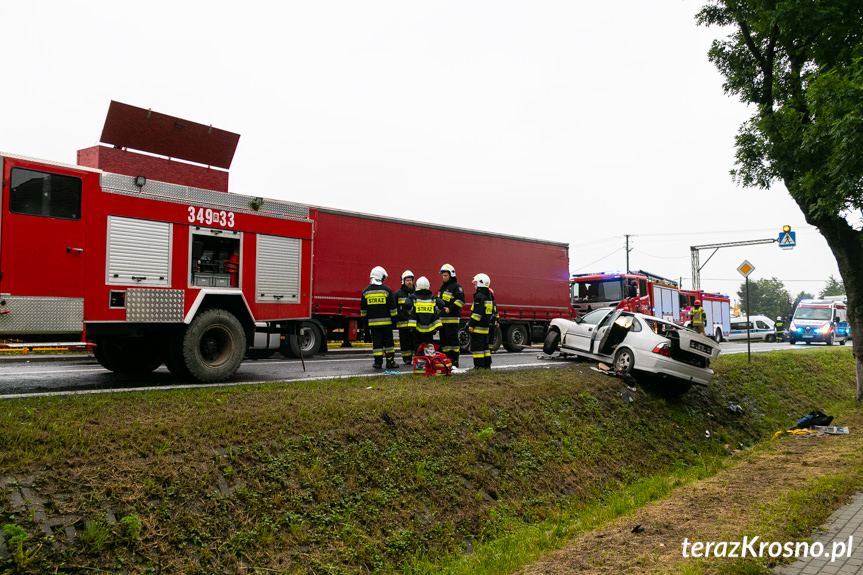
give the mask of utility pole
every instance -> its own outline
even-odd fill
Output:
[[[626,265],[625,272],[628,273],[630,268],[629,263],[629,254],[631,250],[629,246],[629,240],[630,236],[629,234],[625,234],[626,250]]]

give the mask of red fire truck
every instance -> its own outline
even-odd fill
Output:
[[[164,362],[175,375],[201,382],[224,380],[235,372],[257,331],[273,336],[298,330],[301,321],[310,317],[313,225],[306,206],[270,201],[277,213],[259,214],[249,207],[250,197],[179,186],[85,168],[7,155],[1,157],[3,178],[0,241],[0,332],[4,338],[56,339],[58,334],[81,334],[96,345],[94,352],[102,365],[116,372],[148,372]]]
[[[709,337],[713,337],[718,343],[727,338],[730,332],[730,321],[731,309],[729,296],[721,294],[689,290],[680,290],[680,322],[687,327],[691,326],[691,310],[696,299],[700,299],[705,313],[705,334]]]
[[[680,322],[680,307],[678,282],[641,270],[626,273],[612,272],[593,274],[572,275],[570,283],[572,305],[576,314],[580,316],[600,307],[613,307],[663,318],[676,322]]]

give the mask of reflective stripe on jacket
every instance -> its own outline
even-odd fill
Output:
[[[442,284],[438,292],[438,296],[443,302],[442,307],[449,307],[449,314],[442,309],[440,316],[443,323],[458,323],[465,300],[464,291],[461,285],[452,277],[449,281]]]
[[[491,325],[496,312],[496,306],[494,300],[490,294],[488,288],[477,288],[471,308],[471,314],[468,323],[468,328],[473,328],[473,332],[479,334],[488,334]]]
[[[361,317],[367,318],[369,327],[375,327],[388,326],[392,325],[392,320],[396,315],[397,311],[395,299],[392,289],[385,285],[370,285],[363,289],[360,306]]]

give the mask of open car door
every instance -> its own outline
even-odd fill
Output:
[[[609,356],[613,355],[615,349],[623,340],[629,332],[633,324],[634,317],[631,313],[620,310],[616,310],[605,318],[597,330],[598,343],[594,349],[596,354]]]

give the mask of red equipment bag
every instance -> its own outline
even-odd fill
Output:
[[[436,376],[451,375],[452,371],[452,364],[450,359],[443,353],[438,351],[439,346],[435,344],[431,344],[436,352],[432,355],[428,355],[425,349],[425,345],[421,345],[417,351],[417,355],[413,356],[413,374],[417,375]]]

